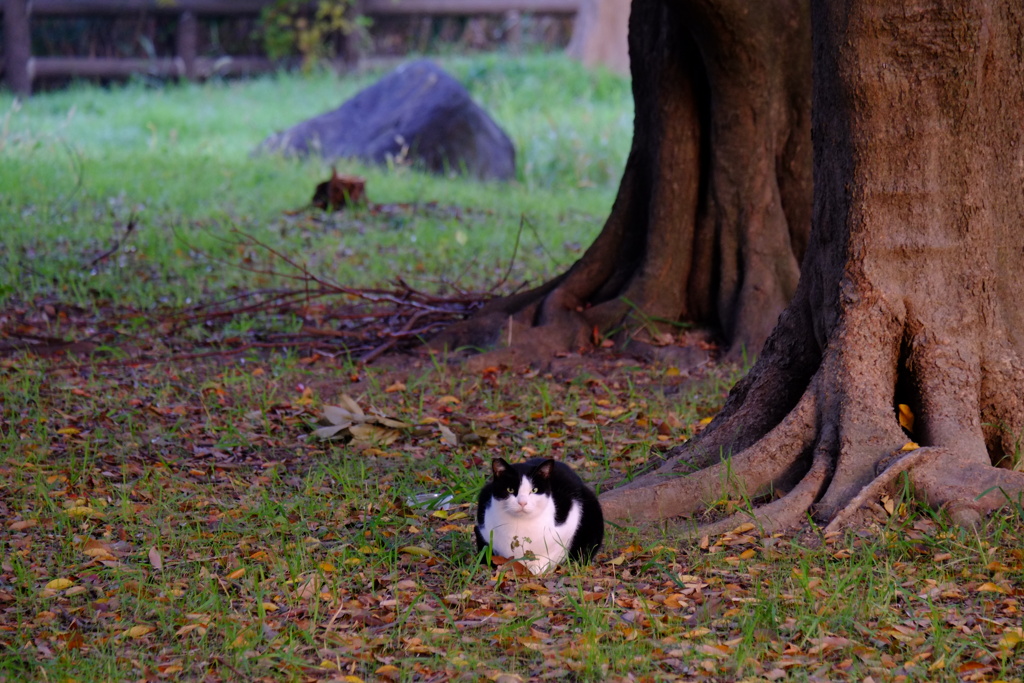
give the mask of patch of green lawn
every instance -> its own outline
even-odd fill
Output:
[[[279,74],[249,81],[172,85],[156,89],[137,82],[108,89],[82,85],[18,102],[1,94],[0,161],[0,224],[6,227],[0,254],[0,297],[29,300],[39,293],[82,304],[112,299],[141,308],[209,299],[239,288],[265,287],[270,279],[235,267],[241,262],[276,268],[266,252],[240,243],[237,231],[253,236],[319,273],[350,286],[380,285],[401,274],[431,290],[452,286],[480,290],[507,277],[507,287],[538,281],[567,266],[596,234],[611,203],[631,136],[631,100],[627,81],[607,74],[593,74],[560,56],[538,55],[513,60],[497,56],[444,61],[510,134],[518,147],[518,180],[512,183],[481,183],[425,175],[407,168],[379,169],[341,161],[339,171],[366,175],[371,201],[382,204],[412,204],[411,209],[374,213],[356,211],[323,220],[285,214],[307,205],[315,185],[329,175],[327,163],[249,154],[267,134],[334,107],[378,78],[379,72],[340,77],[323,71],[309,75]],[[95,261],[122,238],[125,242],[112,256]],[[129,222],[135,226],[130,238],[123,239]]]

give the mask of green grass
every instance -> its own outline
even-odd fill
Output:
[[[19,102],[0,94],[0,225],[9,226],[0,255],[0,297],[27,299],[38,292],[78,303],[114,298],[141,307],[206,299],[236,287],[260,286],[264,279],[229,266],[248,256],[263,265],[264,252],[237,243],[239,230],[297,257],[315,272],[354,286],[378,284],[399,272],[437,287],[498,282],[512,263],[509,282],[536,281],[566,266],[597,232],[613,197],[631,137],[631,99],[627,81],[607,74],[592,74],[563,58],[539,55],[515,60],[493,56],[444,62],[511,135],[518,149],[518,180],[510,184],[485,184],[428,176],[405,169],[381,170],[344,162],[339,170],[366,175],[370,198],[377,203],[439,203],[439,208],[395,213],[385,220],[357,213],[325,221],[283,215],[308,203],[315,185],[330,174],[325,162],[249,156],[266,135],[338,105],[381,73],[340,78],[325,72],[309,76],[279,75],[244,82],[173,85],[157,89],[138,83],[106,90],[84,85]],[[133,216],[138,228],[115,258],[92,264],[124,231]]]
[[[1008,644],[1019,625],[1019,592],[1024,573],[1021,525],[1013,514],[997,517],[978,533],[965,533],[899,499],[876,528],[828,539],[738,532],[696,543],[681,540],[671,525],[661,530],[609,527],[604,549],[589,567],[568,566],[547,577],[518,577],[485,567],[471,540],[472,503],[492,456],[514,458],[539,451],[570,462],[597,486],[651,457],[651,449],[679,443],[697,428],[702,410],[686,396],[653,390],[673,375],[599,355],[582,375],[500,371],[488,378],[422,362],[399,372],[323,359],[312,365],[280,355],[140,367],[60,363],[23,357],[4,361],[0,445],[0,551],[0,677],[57,680],[133,680],[157,673],[189,679],[384,677],[458,679],[509,672],[530,680],[571,676],[584,681],[645,675],[657,680],[708,677],[724,680],[786,676],[790,679],[961,680],[963,672],[984,672],[989,680],[1019,680],[1022,652]],[[309,438],[322,406],[343,394],[416,426],[388,444]],[[426,491],[453,495],[455,505],[446,511],[412,508],[407,500]],[[724,400],[724,368],[693,383],[695,393]],[[680,426],[666,435],[657,424],[671,414]],[[461,436],[457,446],[443,440],[440,423]]]
[[[7,97],[0,145],[2,324],[30,324],[53,336],[96,319],[119,330],[101,353],[45,358],[10,350],[0,360],[0,681],[243,680],[497,680],[504,673],[531,680],[730,680],[1020,681],[1024,646],[1017,646],[1024,568],[1019,510],[995,517],[977,532],[964,533],[900,495],[872,528],[822,540],[816,533],[762,537],[752,529],[694,542],[680,538],[681,527],[608,528],[605,546],[593,564],[530,578],[492,567],[476,551],[471,532],[474,501],[492,459],[544,454],[566,460],[599,489],[619,480],[690,437],[719,409],[741,369],[710,365],[694,376],[599,350],[584,360],[557,359],[546,372],[499,368],[477,373],[432,357],[390,369],[292,349],[140,361],[131,345],[170,343],[148,317],[118,317],[120,310],[221,299],[247,287],[282,286],[280,281],[241,269],[243,263],[282,268],[254,245],[225,244],[242,230],[345,285],[377,286],[402,273],[432,291],[486,288],[508,270],[522,216],[527,219],[508,286],[553,275],[589,244],[609,206],[629,141],[628,83],[589,73],[557,56],[483,57],[445,62],[512,134],[520,151],[520,177],[506,186],[428,177],[409,170],[362,169],[374,202],[439,202],[439,208],[402,213],[287,216],[329,171],[322,163],[248,157],[265,134],[334,105],[374,76],[341,81],[325,74],[153,89],[138,83],[108,90],[83,86],[35,97],[18,108]],[[311,437],[325,406],[344,396],[413,426],[389,435],[321,441]],[[117,253],[91,266],[135,214],[139,226]],[[453,496],[447,511],[413,507],[409,499],[428,492]],[[226,334],[245,335],[268,323],[256,315],[230,320]]]

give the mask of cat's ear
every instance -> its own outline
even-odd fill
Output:
[[[510,467],[510,465],[500,457],[492,459],[492,472],[495,479],[501,477]]]
[[[534,473],[541,478],[546,479],[550,478],[555,465],[555,459],[549,459],[537,466]]]

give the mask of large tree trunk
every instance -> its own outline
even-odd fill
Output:
[[[597,331],[623,330],[623,342],[659,334],[674,321],[692,321],[716,330],[736,354],[757,352],[795,290],[810,225],[810,34],[806,0],[752,3],[747,0],[634,0],[630,17],[629,40],[635,107],[634,139],[615,203],[602,232],[581,259],[562,275],[530,292],[494,301],[474,317],[449,329],[434,345],[487,347],[508,342],[527,359],[590,345]]]
[[[1019,0],[816,0],[812,9],[814,41],[814,225],[798,291],[750,374],[735,388],[722,412],[699,438],[678,452],[659,470],[603,495],[606,518],[642,520],[690,514],[721,495],[786,494],[753,511],[756,519],[768,529],[798,524],[810,512],[835,527],[847,523],[901,473],[907,473],[917,495],[930,505],[947,508],[955,521],[968,522],[1024,493],[1018,444],[1024,427],[1024,311],[1019,298],[1024,237],[1024,8]],[[908,403],[916,417],[912,437],[922,448],[901,450],[909,440],[897,420],[896,405]],[[702,531],[726,529],[740,518],[728,518]]]

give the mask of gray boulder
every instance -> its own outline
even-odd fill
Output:
[[[327,159],[354,158],[373,163],[385,164],[391,159],[411,162],[435,173],[463,173],[481,179],[512,179],[515,174],[515,149],[509,137],[470,96],[462,85],[431,60],[417,60],[399,67],[373,85],[363,90],[336,109],[302,122],[263,141],[256,150],[304,156],[317,153]]]

